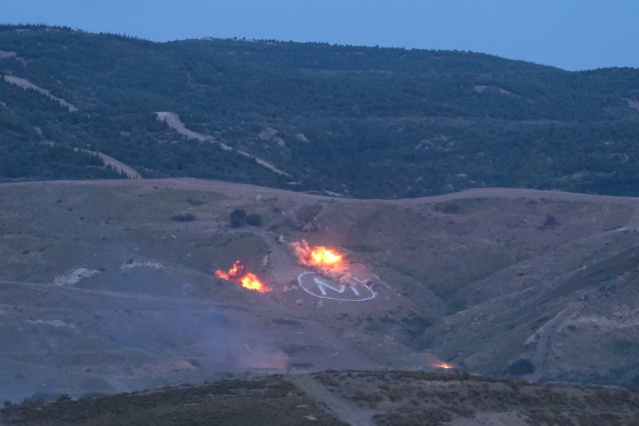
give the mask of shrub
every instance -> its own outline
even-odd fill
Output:
[[[450,202],[445,205],[442,210],[446,213],[452,214],[457,213],[459,213],[460,209],[460,206],[457,204],[453,202]]]
[[[531,374],[535,372],[535,368],[533,363],[529,359],[521,358],[509,365],[509,372],[513,375],[524,375]]]
[[[247,223],[252,226],[262,226],[262,219],[260,215],[256,213],[252,213],[246,216],[246,223]]]
[[[171,220],[175,221],[184,222],[188,222],[196,220],[196,216],[191,213],[186,213],[182,214],[178,214],[171,216]]]
[[[235,209],[231,212],[230,217],[230,221],[231,227],[236,228],[237,228],[241,227],[245,225],[246,213],[246,211],[242,209]]]
[[[242,209],[234,209],[231,213],[230,215],[231,219],[237,218],[238,219],[242,219],[246,218],[246,211]]]
[[[547,229],[554,229],[555,226],[559,225],[558,221],[557,220],[554,215],[548,214],[547,215],[542,226],[537,228],[542,230]]]

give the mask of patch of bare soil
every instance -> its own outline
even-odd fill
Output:
[[[513,95],[513,93],[502,88],[495,86],[479,85],[475,85],[472,89],[474,92],[482,94],[490,94],[509,95]]]
[[[86,153],[97,156],[102,160],[104,165],[111,167],[120,173],[124,174],[130,179],[142,179],[142,176],[134,169],[130,166],[110,156],[103,153],[86,149],[74,148],[74,152],[81,152]],[[55,142],[46,139],[43,143],[50,146],[56,146]],[[36,130],[42,138],[42,133],[40,129],[36,127]]]
[[[477,413],[474,418],[470,419],[466,418],[457,418],[448,423],[449,426],[529,426],[531,423],[531,419],[524,415],[517,413],[518,412],[506,411],[508,412],[488,413]]]
[[[339,419],[353,426],[366,426],[373,425],[372,417],[375,413],[368,409],[359,407],[347,400],[339,397],[335,393],[330,391],[321,383],[315,380],[313,376],[305,375],[300,375],[291,380],[296,386],[318,402],[322,403]]]
[[[126,175],[130,179],[142,179],[142,176],[134,169],[130,166],[110,156],[100,152],[92,151],[83,149],[82,151],[87,152],[91,154],[96,155],[101,159],[106,166],[110,166],[117,171]]]

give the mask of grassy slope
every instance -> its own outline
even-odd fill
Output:
[[[0,247],[4,298],[2,325],[6,341],[4,381],[28,396],[32,391],[30,365],[51,366],[51,392],[118,391],[146,385],[159,385],[212,371],[246,369],[238,357],[248,328],[272,337],[301,332],[338,343],[345,358],[326,363],[322,360],[292,357],[287,366],[350,368],[359,363],[407,368],[427,366],[426,352],[483,374],[504,375],[517,358],[529,358],[537,368],[534,378],[602,383],[636,384],[639,374],[633,355],[637,346],[635,304],[637,209],[636,200],[560,193],[488,190],[415,200],[337,200],[263,188],[194,180],[3,184]],[[304,238],[315,244],[327,244],[347,251],[349,259],[379,277],[379,299],[355,305],[323,303],[288,286],[300,271],[282,245],[275,243],[280,234],[289,242]],[[210,274],[214,268],[225,268],[239,258],[260,274],[277,291],[264,297],[237,290],[234,286],[216,285]],[[319,232],[301,232],[291,219],[302,206],[320,204]],[[262,214],[264,227],[229,228],[228,215],[235,207]],[[51,286],[54,279],[82,266],[100,272],[71,288]],[[237,348],[229,346],[229,353],[202,345],[217,334],[240,340]],[[164,269],[122,269],[131,262],[163,264]],[[61,364],[73,371],[62,384],[54,379]],[[191,222],[172,221],[170,217],[191,212],[197,219]],[[269,358],[266,364],[281,368],[286,365]],[[267,254],[271,258],[267,268],[259,266]],[[48,320],[66,323],[56,330]]]

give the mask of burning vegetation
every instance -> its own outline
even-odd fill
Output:
[[[442,361],[438,358],[432,354],[428,353],[427,352],[424,356],[426,361],[431,367],[436,368],[447,370],[456,368],[455,367],[455,366],[446,362]]]
[[[215,271],[215,275],[220,278],[240,284],[242,287],[262,293],[269,292],[271,289],[261,282],[255,274],[246,271],[245,265],[238,259],[227,272],[219,269]]]
[[[337,250],[328,248],[324,246],[309,246],[305,239],[299,242],[294,242],[290,244],[291,251],[300,265],[311,267],[319,272],[329,275],[342,275],[345,271],[347,266],[344,260],[344,255]]]
[[[438,362],[431,365],[436,368],[447,369],[453,369],[454,367],[453,365],[443,362]]]

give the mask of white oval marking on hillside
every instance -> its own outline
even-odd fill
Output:
[[[347,284],[342,284],[321,276],[314,272],[306,272],[299,275],[298,282],[303,290],[312,295],[319,298],[342,301],[364,301],[374,299],[378,295],[365,285],[352,277]]]

